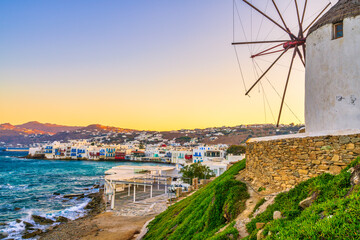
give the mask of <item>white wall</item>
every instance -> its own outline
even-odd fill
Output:
[[[329,24],[322,27],[311,33],[307,39],[307,45],[305,95],[305,116],[306,132],[318,132],[330,130],[360,129],[360,15],[355,18],[348,18],[343,21],[344,32],[344,37],[339,39],[333,39],[333,25]]]

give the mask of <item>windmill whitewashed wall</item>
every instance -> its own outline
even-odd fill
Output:
[[[337,4],[314,25],[310,30],[307,40],[306,72],[305,95],[305,118],[306,132],[320,132],[332,130],[360,129],[360,1],[356,0],[340,0]],[[335,39],[334,35],[334,24],[343,22],[343,37]]]

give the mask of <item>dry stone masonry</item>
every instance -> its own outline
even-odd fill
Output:
[[[301,134],[251,139],[247,143],[247,151],[246,153],[247,163],[245,176],[251,181],[253,186],[257,188],[262,187],[274,189],[285,189],[290,188],[301,182],[324,173],[338,174],[348,164],[358,156],[360,155],[360,131],[351,131],[351,135],[349,132],[333,133],[325,135],[313,136],[305,134]]]

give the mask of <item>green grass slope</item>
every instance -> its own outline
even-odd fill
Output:
[[[149,231],[144,238],[145,240],[164,239],[172,240],[177,239],[197,239],[201,240],[208,239],[214,240],[227,239],[236,239],[238,235],[237,230],[233,227],[234,222],[229,225],[222,233],[216,233],[228,223],[235,219],[238,214],[245,209],[245,202],[249,197],[246,185],[239,181],[235,180],[235,176],[241,170],[245,168],[245,160],[235,164],[223,174],[207,185],[190,196],[171,206],[165,211],[156,217],[148,226]]]
[[[267,223],[264,229],[263,235],[268,239],[360,239],[360,186],[355,186],[351,193],[347,195],[351,187],[350,180],[351,174],[347,171],[349,168],[359,164],[359,159],[351,164],[338,175],[323,174],[317,177],[301,183],[288,192],[279,194],[275,199],[275,203],[267,208],[266,211],[259,215],[249,223],[247,224],[247,228],[250,235],[247,239],[257,239],[256,235],[258,231],[255,226],[257,222],[262,222]],[[312,195],[315,191],[319,194],[315,202],[309,207],[304,210],[299,207],[299,202]],[[284,219],[273,220],[273,211],[280,211]]]

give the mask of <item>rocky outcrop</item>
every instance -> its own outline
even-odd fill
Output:
[[[50,219],[36,215],[32,215],[32,217],[35,223],[36,222],[38,224],[42,225],[46,225],[54,223],[54,221]]]
[[[42,230],[38,229],[38,230],[31,232],[27,232],[21,237],[24,239],[35,238],[33,237],[37,236],[42,233]]]
[[[306,208],[310,207],[317,198],[319,193],[317,192],[315,192],[312,194],[313,195],[303,200],[299,203],[299,205],[302,209],[306,209]]]
[[[0,239],[2,239],[7,238],[9,234],[5,232],[0,232]]]
[[[60,216],[56,218],[56,222],[58,222],[62,223],[70,221],[68,218],[61,216]]]
[[[273,219],[275,220],[283,218],[282,217],[282,215],[280,211],[274,211],[273,215]]]
[[[262,230],[258,231],[257,236],[257,240],[260,240],[265,238],[265,236],[263,234],[264,229],[260,229]]]
[[[354,186],[360,184],[360,165],[358,165],[354,167],[352,172],[350,182],[352,186]]]

